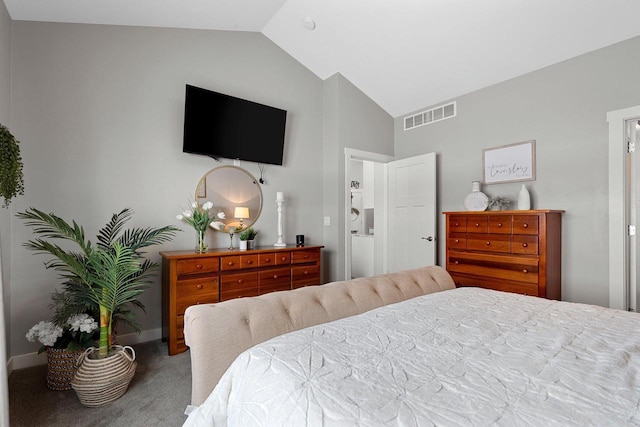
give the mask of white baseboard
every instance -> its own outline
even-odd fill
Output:
[[[8,376],[15,370],[46,364],[47,360],[45,353],[39,354],[35,352],[24,354],[11,357],[7,363],[7,370]],[[118,344],[123,345],[132,345],[157,340],[162,338],[162,329],[160,328],[143,331],[140,333],[132,333],[118,336],[117,339]]]

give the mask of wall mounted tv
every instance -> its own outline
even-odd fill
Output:
[[[282,165],[287,111],[193,86],[186,84],[183,152],[205,155],[216,158],[220,157],[269,164]]]

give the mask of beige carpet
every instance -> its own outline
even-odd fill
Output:
[[[12,427],[59,426],[181,426],[186,419],[184,411],[190,401],[191,385],[190,356],[188,351],[176,356],[168,356],[166,343],[158,341],[134,345],[138,364],[136,373],[126,393],[117,401],[98,408],[87,408],[81,405],[74,391],[51,391],[46,386],[46,365],[13,371],[9,377],[10,423]]]

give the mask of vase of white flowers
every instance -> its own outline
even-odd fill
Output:
[[[213,223],[218,219],[225,219],[225,215],[224,212],[217,212],[213,210],[213,202],[207,201],[201,205],[197,202],[193,202],[190,209],[185,210],[176,216],[177,219],[185,222],[193,227],[196,232],[196,252],[201,253],[206,252],[208,248],[206,242],[206,231],[210,224],[213,226]]]
[[[76,372],[76,362],[85,349],[94,345],[99,337],[98,324],[90,315],[85,313],[71,316],[62,326],[49,321],[41,321],[29,330],[25,338],[32,342],[39,341],[42,345],[37,353],[47,352],[47,387],[53,390],[70,390],[72,380]]]

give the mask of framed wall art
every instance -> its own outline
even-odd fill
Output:
[[[484,183],[487,184],[536,180],[535,155],[535,140],[528,141],[491,148],[483,150],[483,165]]]

